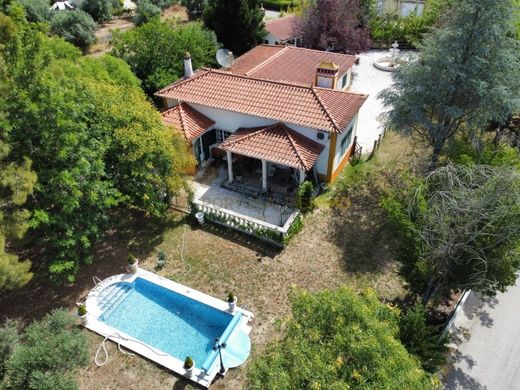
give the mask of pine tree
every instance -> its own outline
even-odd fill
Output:
[[[490,121],[503,122],[520,105],[520,63],[519,44],[511,37],[513,30],[513,10],[511,0],[459,0],[443,15],[445,22],[426,37],[417,60],[401,68],[394,75],[395,86],[380,93],[384,104],[391,109],[387,117],[387,126],[410,135],[416,135],[428,142],[432,148],[431,165],[433,169],[447,141],[464,130],[473,131],[483,130]]]
[[[260,8],[259,0],[209,0],[203,14],[203,20],[206,26],[215,32],[220,43],[226,48],[230,50],[236,55],[240,55],[244,53],[261,42],[266,33],[264,29],[264,23],[263,21],[264,13]]]

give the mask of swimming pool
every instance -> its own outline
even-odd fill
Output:
[[[250,349],[250,341],[248,335],[251,328],[248,324],[253,314],[239,308],[233,313],[229,313],[227,303],[144,270],[139,270],[138,275],[118,275],[104,281],[89,294],[87,305],[89,319],[86,327],[112,339],[130,349],[180,374],[184,375],[183,362],[188,355],[195,360],[195,376],[191,379],[208,387],[220,367],[218,355],[213,348],[217,337],[228,344],[223,354],[225,368],[237,366],[247,359]]]

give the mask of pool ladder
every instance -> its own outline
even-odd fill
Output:
[[[98,305],[102,312],[101,316],[107,317],[130,292],[132,290],[132,286],[128,285],[119,285],[115,284],[106,288],[102,293],[99,298]]]

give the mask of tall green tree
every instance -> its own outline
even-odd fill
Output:
[[[520,266],[520,175],[516,169],[509,167],[495,167],[484,165],[449,165],[432,171],[425,179],[418,180],[384,200],[383,204],[396,228],[396,232],[401,241],[400,259],[403,263],[403,275],[417,293],[422,294],[424,305],[433,298],[448,295],[456,290],[471,289],[489,295],[502,291],[515,283]]]
[[[266,34],[264,20],[264,12],[260,9],[260,0],[208,0],[203,12],[203,20],[206,27],[215,32],[220,43],[226,48],[230,50],[236,55],[241,55],[263,41],[263,38]]]
[[[76,369],[87,364],[88,360],[88,344],[84,333],[77,327],[76,318],[61,308],[45,316],[42,320],[31,323],[22,333],[20,324],[15,321],[8,321],[0,330],[0,388],[12,390],[68,389],[77,389],[78,385],[75,376]]]
[[[175,81],[184,75],[183,57],[186,51],[190,52],[194,69],[214,64],[216,51],[218,47],[215,34],[205,28],[199,23],[191,23],[180,25],[170,22],[162,22],[158,20],[154,20],[141,26],[123,33],[114,33],[112,54],[126,61],[130,66],[135,75],[141,80],[144,89],[150,96],[161,88]]]
[[[79,52],[61,40],[47,37],[22,23],[18,28],[18,36],[9,43],[10,50],[5,55],[8,85],[7,93],[0,98],[0,114],[8,128],[7,137],[13,146],[12,157],[15,161],[23,161],[24,156],[30,157],[39,180],[29,206],[32,212],[31,225],[50,262],[49,266],[52,276],[73,278],[81,262],[91,262],[92,245],[104,232],[108,218],[108,210],[118,205],[130,205],[138,207],[151,214],[159,215],[167,209],[170,197],[183,185],[183,173],[188,160],[185,146],[164,126],[160,115],[146,98],[139,86],[139,81],[123,61],[109,56],[98,59],[80,56]]]
[[[34,185],[36,181],[36,176],[31,170],[31,163],[29,159],[24,159],[23,163],[19,164],[8,162],[7,158],[9,153],[9,146],[0,140],[0,290],[21,287],[31,279],[32,275],[30,271],[31,263],[28,261],[19,261],[17,256],[6,252],[6,240],[11,239],[19,239],[24,235],[28,228],[28,221],[30,214],[28,210],[21,208],[26,201],[28,195],[32,193]]]
[[[25,157],[18,163],[9,160],[10,147],[6,140],[7,136],[8,124],[0,111],[0,290],[19,287],[27,283],[32,277],[30,270],[31,265],[30,261],[20,261],[16,255],[6,252],[6,241],[10,239],[20,239],[28,229],[29,211],[22,208],[28,197],[32,192],[36,181],[36,176],[31,169],[31,161]],[[0,95],[5,97],[8,93],[6,62],[2,59],[9,47],[5,44],[16,37],[16,26],[12,20],[0,13]]]
[[[519,44],[511,37],[513,8],[510,0],[459,0],[443,15],[444,23],[425,38],[417,60],[400,68],[394,75],[395,86],[380,93],[384,103],[390,110],[387,116],[387,126],[409,135],[417,136],[428,142],[432,146],[431,167],[435,166],[446,142],[462,131],[480,131],[491,121],[502,122],[519,107],[520,85],[520,65]]]
[[[344,287],[333,291],[325,291],[314,294],[298,291],[293,299],[292,310],[292,319],[287,322],[283,338],[269,346],[266,351],[255,357],[249,368],[250,388],[255,389],[414,389],[432,389],[433,381],[420,367],[417,361],[410,356],[398,338],[398,311],[380,303],[372,290],[359,295]]]

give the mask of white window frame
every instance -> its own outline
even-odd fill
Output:
[[[340,156],[343,157],[348,150],[352,140],[353,126],[351,126],[346,132],[340,143]]]
[[[232,134],[232,132],[225,130],[219,129],[215,129],[216,133],[216,143],[219,144],[223,142],[226,139]]]

